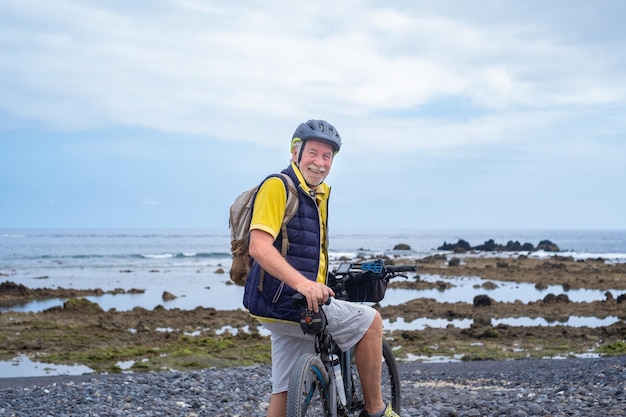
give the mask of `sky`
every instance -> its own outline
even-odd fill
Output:
[[[626,2],[619,0],[502,0],[312,1],[90,0],[2,0],[0,10],[0,228],[167,228],[228,229],[228,208],[238,194],[288,165],[290,139],[298,124],[309,119],[326,119],[338,129],[344,142],[326,181],[332,186],[329,228],[347,229],[626,229],[626,25]]]

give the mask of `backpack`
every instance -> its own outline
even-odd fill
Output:
[[[229,225],[231,232],[231,251],[233,259],[230,271],[230,278],[235,284],[244,286],[251,267],[249,251],[249,232],[254,202],[257,192],[261,184],[241,193],[234,201],[230,208]],[[281,226],[282,244],[282,256],[286,257],[287,250],[289,245],[286,226],[296,213],[299,205],[298,198],[298,192],[292,179],[287,175],[282,173],[268,176],[266,180],[271,177],[282,177],[286,187],[287,195],[287,200],[284,219]]]

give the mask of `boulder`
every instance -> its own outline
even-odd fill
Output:
[[[548,252],[560,252],[560,248],[555,244],[548,240],[541,240],[537,246],[537,250],[542,250]]]

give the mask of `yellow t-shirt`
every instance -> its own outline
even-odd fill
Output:
[[[281,178],[277,177],[272,177],[263,183],[258,192],[255,200],[253,213],[251,221],[250,230],[261,230],[267,232],[275,239],[278,237],[281,227],[286,208],[286,188]],[[327,184],[323,183],[315,187],[315,197],[320,218],[320,235],[321,239],[320,246],[320,265],[319,263],[317,282],[326,283],[327,268],[327,233],[326,228],[328,200],[330,188]],[[307,185],[298,169],[292,162],[292,166],[299,180],[299,187],[309,194],[311,190]]]

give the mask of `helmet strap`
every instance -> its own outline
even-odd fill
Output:
[[[299,151],[297,162],[298,168],[300,165],[301,159],[302,159],[306,142],[306,140],[302,140],[302,144]]]

